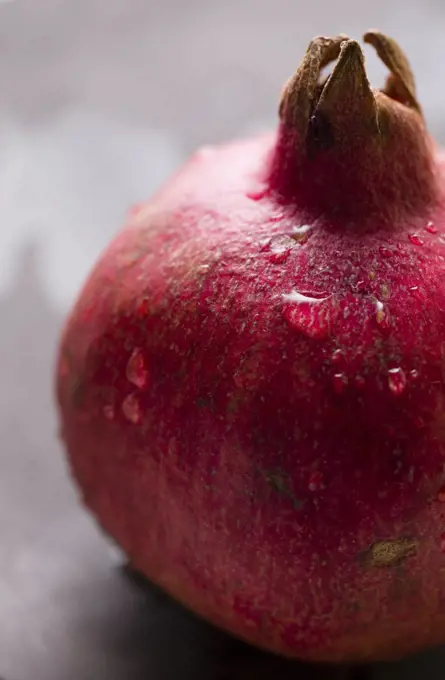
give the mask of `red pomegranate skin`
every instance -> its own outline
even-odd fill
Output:
[[[362,230],[360,221],[316,216],[267,190],[263,170],[274,157],[286,131],[199,151],[147,204],[132,209],[125,227],[100,258],[81,293],[64,330],[58,364],[57,391],[63,436],[73,472],[85,501],[105,531],[121,545],[136,568],[198,614],[245,640],[283,655],[321,661],[386,659],[445,641],[445,215],[442,201],[388,225],[384,219]],[[433,162],[440,186],[444,178],[444,162],[437,152]],[[323,196],[329,201],[329,182],[325,182]]]

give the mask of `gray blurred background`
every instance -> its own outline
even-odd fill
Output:
[[[274,126],[280,87],[298,64],[311,36],[344,32],[358,39],[367,28],[380,28],[399,40],[411,59],[430,129],[439,141],[445,141],[445,98],[444,83],[445,6],[442,0],[368,0],[224,0],[0,0],[0,680],[92,680],[217,678],[214,661],[228,655],[226,640],[191,618],[154,591],[139,588],[117,570],[122,558],[105,540],[79,505],[68,478],[59,444],[52,395],[52,372],[57,337],[64,315],[95,258],[120,225],[130,204],[146,198],[195,147]],[[445,655],[441,650],[401,664],[374,669],[377,678],[443,678]],[[382,84],[386,73],[372,52],[366,51],[370,76],[375,86]],[[303,670],[295,667],[291,677],[302,677]],[[270,676],[282,677],[273,664]]]

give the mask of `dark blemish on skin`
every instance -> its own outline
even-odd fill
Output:
[[[200,409],[209,409],[210,411],[214,411],[215,409],[215,405],[213,395],[209,394],[210,395],[197,397],[195,401],[196,406]]]
[[[244,495],[253,500],[255,498],[255,494],[253,490],[251,489],[242,489],[241,492]]]
[[[379,541],[371,545],[366,551],[361,554],[361,559],[367,567],[390,567],[394,565],[398,565],[407,558],[416,554],[418,549],[418,541],[411,538],[402,538],[398,539]]]
[[[215,494],[220,494],[220,490],[216,487],[211,484],[207,483],[203,483],[203,487],[206,491],[211,492]]]
[[[347,608],[351,613],[355,614],[359,613],[362,609],[362,607],[360,603],[356,601],[353,601],[346,604]]]
[[[262,470],[261,473],[264,478],[272,489],[280,495],[291,500],[294,509],[299,510],[304,506],[304,501],[299,500],[295,495],[290,487],[289,483],[286,479],[287,476],[279,471],[274,471]]]

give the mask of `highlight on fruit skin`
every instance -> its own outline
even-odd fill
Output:
[[[345,36],[312,39],[299,68],[282,91],[277,131],[200,151],[145,204],[131,211],[126,225],[99,258],[68,317],[61,339],[56,381],[60,426],[72,473],[85,502],[104,530],[125,550],[135,568],[201,616],[257,646],[288,656],[317,661],[365,661],[397,657],[445,641],[445,188],[443,155],[428,135],[409,63],[397,43],[375,30],[364,35],[390,72],[383,90],[369,86],[361,44]],[[322,82],[323,67],[335,60],[332,74]]]

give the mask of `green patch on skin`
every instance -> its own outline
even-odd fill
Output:
[[[232,414],[236,413],[239,409],[246,401],[246,392],[242,390],[238,390],[233,392],[228,402],[227,407],[227,413]]]
[[[398,539],[379,541],[371,545],[366,551],[361,554],[361,558],[366,565],[370,567],[390,567],[394,565],[398,565],[410,556],[415,555],[418,549],[418,541],[410,538],[402,538]]]
[[[291,488],[287,474],[280,471],[260,470],[262,475],[271,488],[278,494],[291,500],[293,506],[296,511],[303,508],[304,502],[298,499]]]
[[[202,409],[208,409],[213,412],[215,411],[215,404],[214,399],[212,394],[207,394],[209,395],[197,397],[195,401],[197,408]]]

